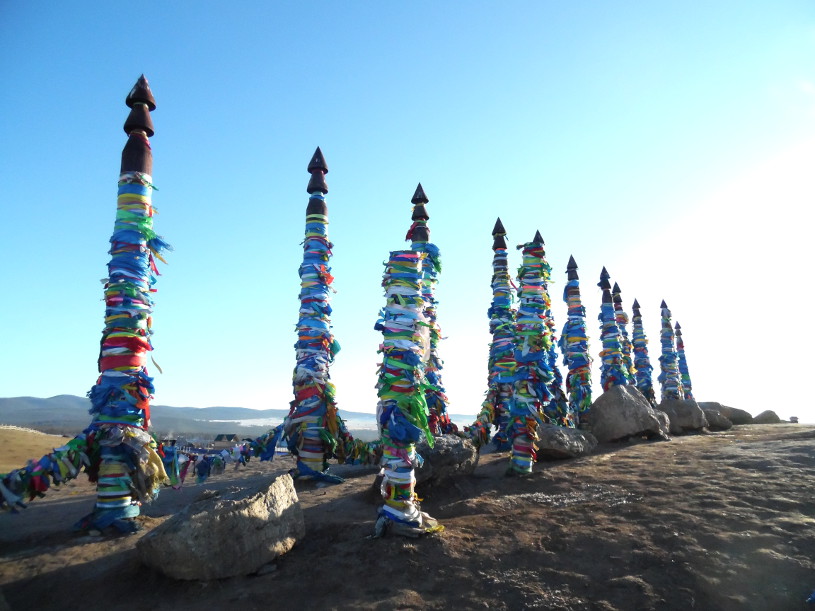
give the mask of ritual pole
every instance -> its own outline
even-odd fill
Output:
[[[150,403],[154,391],[153,380],[147,372],[147,355],[151,349],[153,294],[158,272],[155,261],[168,246],[153,230],[152,181],[152,155],[149,140],[154,134],[150,112],[156,109],[155,99],[143,74],[124,101],[131,110],[124,126],[128,139],[122,152],[116,215],[104,292],[106,308],[98,365],[100,376],[89,394],[93,419],[85,433],[90,451],[89,478],[97,483],[97,497],[94,511],[79,522],[77,528],[103,530],[111,525],[121,532],[135,532],[139,527],[133,519],[139,515],[141,503],[152,500],[158,493],[159,486],[167,481],[165,469],[156,451],[156,443],[148,432],[150,424]]]
[[[612,289],[612,294],[615,313],[615,317],[621,338],[620,338],[623,366],[628,374],[627,378],[629,384],[634,383],[636,371],[634,363],[632,359],[632,344],[629,338],[627,327],[629,323],[629,318],[622,305],[621,289],[616,281]]]
[[[637,388],[649,402],[653,408],[657,406],[652,380],[652,374],[653,368],[650,362],[647,345],[648,341],[644,330],[639,302],[635,299],[632,307],[633,313],[633,320],[632,318],[633,329],[632,333],[635,374],[635,384]]]
[[[545,242],[540,238],[544,249],[541,259],[541,273],[543,281],[542,297],[545,305],[544,314],[544,319],[546,326],[546,337],[548,368],[553,378],[549,384],[550,400],[543,404],[543,414],[546,423],[572,428],[576,427],[577,423],[576,413],[570,409],[569,402],[563,390],[563,379],[558,364],[556,329],[551,304],[551,299],[548,289],[548,284],[551,277],[551,267],[545,257]]]
[[[687,400],[694,400],[692,392],[692,385],[686,358],[684,343],[680,324],[678,321],[675,325],[676,348],[678,359],[678,365],[684,397]]]
[[[411,200],[413,205],[412,224],[406,235],[406,240],[411,241],[411,250],[427,253],[422,262],[422,295],[424,302],[424,313],[429,330],[429,343],[424,370],[425,385],[425,396],[429,412],[429,427],[434,436],[457,432],[457,427],[450,419],[447,409],[448,402],[441,379],[442,361],[439,355],[439,345],[441,338],[441,331],[437,321],[437,301],[435,297],[435,289],[441,269],[440,249],[430,241],[430,229],[428,225],[429,216],[424,205],[429,202],[420,182]]]
[[[664,300],[661,303],[661,331],[660,335],[661,349],[661,354],[659,358],[661,372],[658,377],[661,389],[661,397],[662,401],[674,399],[681,401],[684,397],[680,373],[678,367],[678,357],[675,347],[674,333],[671,323],[671,312]]]
[[[568,368],[566,386],[569,397],[570,412],[575,415],[580,424],[587,424],[589,411],[591,406],[591,365],[592,361],[589,351],[586,322],[586,313],[581,301],[578,267],[572,255],[567,265],[567,283],[564,288],[563,298],[567,305],[567,321],[564,326],[560,342],[564,365]]]
[[[150,404],[154,388],[146,367],[147,354],[151,349],[153,294],[158,272],[155,262],[169,246],[153,231],[152,180],[152,154],[148,138],[154,135],[150,112],[157,107],[146,78],[142,75],[124,100],[131,111],[123,126],[128,139],[122,151],[115,222],[109,253],[111,257],[104,289],[106,309],[98,362],[99,378],[88,394],[91,404],[92,423],[81,434],[37,460],[30,460],[25,467],[11,471],[0,479],[0,505],[15,511],[26,506],[24,501],[43,496],[52,484],[58,485],[77,476],[84,466],[91,482],[97,482],[97,496],[94,510],[76,525],[76,529],[102,531],[109,527],[128,534],[140,529],[134,519],[140,514],[140,505],[156,497],[160,484],[169,483],[155,442],[148,432],[150,424]]]
[[[538,439],[537,430],[542,414],[542,407],[552,399],[550,388],[553,377],[548,365],[547,327],[544,319],[546,307],[543,296],[544,287],[541,262],[544,254],[542,237],[537,231],[533,240],[518,247],[523,253],[522,263],[518,273],[519,308],[516,317],[515,331],[516,335],[515,356],[518,366],[507,434],[512,441],[512,452],[507,475],[522,475],[530,473],[535,459],[534,442]]]
[[[514,327],[515,313],[512,307],[512,289],[508,266],[506,232],[499,217],[492,231],[493,241],[492,249],[494,253],[492,265],[493,272],[491,285],[493,296],[488,312],[490,332],[493,338],[489,348],[488,367],[488,388],[478,416],[468,431],[474,442],[480,446],[489,442],[492,425],[497,429],[492,439],[499,450],[510,449],[507,437],[507,427],[517,366],[514,355],[515,331]]]
[[[389,532],[411,536],[442,529],[435,520],[420,510],[419,501],[415,494],[415,468],[423,463],[416,451],[416,443],[423,435],[430,446],[434,446],[434,438],[429,428],[427,404],[424,390],[423,373],[427,343],[427,320],[424,313],[425,303],[422,294],[423,261],[427,254],[413,250],[391,251],[383,278],[386,303],[375,326],[384,335],[380,350],[383,356],[378,372],[377,391],[378,395],[377,416],[382,450],[381,493],[385,504],[380,508],[374,536],[379,537]]]
[[[329,172],[321,150],[318,146],[307,167],[311,176],[307,186],[309,200],[306,211],[304,254],[299,270],[301,282],[299,319],[297,324],[296,365],[293,374],[294,397],[284,427],[290,451],[297,457],[297,466],[292,472],[293,477],[305,476],[334,483],[344,481],[338,477],[328,473],[328,461],[342,445],[339,441],[340,424],[335,401],[335,386],[330,380],[329,368],[340,346],[332,334],[330,320],[330,296],[333,279],[329,265],[333,246],[328,238],[328,212],[325,198],[328,190],[325,175]]]
[[[628,383],[628,372],[623,364],[620,332],[617,324],[609,280],[610,276],[605,267],[603,267],[598,285],[602,290],[602,296],[601,311],[598,317],[601,333],[602,349],[600,356],[602,362],[601,373],[601,384],[604,391],[608,391],[612,387],[618,385],[624,385]]]

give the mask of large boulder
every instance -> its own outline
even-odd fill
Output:
[[[702,407],[702,410],[708,423],[708,427],[710,430],[717,431],[727,430],[732,428],[733,424],[730,420],[723,416],[719,410],[712,408]]]
[[[596,399],[590,408],[589,419],[592,434],[601,443],[625,439],[634,436],[646,436],[650,438],[666,438],[661,430],[659,421],[648,401],[635,387],[628,385],[619,385],[611,388]]]
[[[291,549],[305,534],[305,524],[302,510],[290,475],[284,474],[276,478],[270,485],[261,487],[253,493],[244,491],[220,493],[216,491],[206,491],[195,501],[138,541],[137,549],[142,562],[172,578],[183,580],[211,580],[255,573],[265,565]]]
[[[752,415],[747,411],[723,405],[718,402],[699,402],[698,404],[703,410],[708,409],[716,409],[724,417],[728,419],[732,424],[737,425],[750,424],[754,421]]]
[[[783,422],[780,418],[774,411],[770,410],[765,410],[753,418],[752,424],[777,424]]]
[[[477,448],[470,440],[454,435],[443,435],[434,438],[435,445],[431,448],[424,437],[417,445],[417,451],[424,461],[423,466],[415,470],[416,485],[432,486],[446,481],[456,476],[469,474],[473,472],[478,462],[479,456]]]
[[[660,411],[664,411],[668,416],[671,422],[671,432],[674,434],[680,434],[693,431],[700,431],[708,426],[704,413],[695,400],[689,399],[684,400],[670,399],[665,399],[658,406]]]
[[[537,429],[539,439],[536,443],[538,457],[565,458],[574,458],[588,455],[594,450],[598,443],[597,439],[589,432],[571,428],[567,428],[549,424],[544,424]]]

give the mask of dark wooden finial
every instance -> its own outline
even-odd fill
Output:
[[[538,244],[545,245],[545,243],[538,229],[536,231],[535,235],[533,239],[533,243]]]
[[[574,258],[570,255],[569,261],[567,265],[567,280],[578,280],[579,278],[577,271],[578,267]]]
[[[674,329],[675,327],[676,333],[677,335],[681,335],[681,327],[678,321],[676,321]]]
[[[413,223],[405,238],[414,242],[429,242],[430,238],[430,231],[427,222],[430,218],[424,204],[428,203],[429,201],[420,182],[418,185],[410,202],[414,205],[411,218]]]
[[[506,232],[502,223],[499,216],[496,221],[496,222],[492,231],[493,238],[494,238],[492,247],[493,251],[497,251],[499,249],[507,249],[507,244],[505,238]]]
[[[328,187],[324,175],[328,173],[328,169],[320,147],[318,146],[307,167],[307,171],[312,175],[307,186],[307,192],[311,194],[319,192],[325,195],[328,191]]]
[[[120,172],[140,172],[145,174],[152,175],[152,155],[148,138],[154,136],[154,130],[150,114],[156,107],[156,103],[146,78],[142,74],[127,96],[125,101],[131,111],[124,124],[124,131],[129,136],[122,152]]]
[[[668,308],[668,307],[665,301],[663,299],[660,306],[662,308]]]
[[[329,170],[328,169],[322,152],[320,147],[318,146],[315,151],[307,167],[307,171],[312,174],[314,170],[320,170],[324,173],[327,174]]]
[[[147,106],[149,111],[153,112],[156,108],[156,103],[153,95],[150,89],[149,84],[145,76],[142,74],[139,78],[136,83],[127,96],[125,101],[128,107],[133,108],[138,104],[143,104]]]
[[[637,299],[635,297],[632,308],[633,310],[638,312],[640,309],[640,304],[639,304]]]
[[[600,281],[597,286],[604,290],[603,301],[605,304],[605,292],[606,290],[610,291],[611,287],[609,280],[610,276],[605,267],[603,267],[601,273],[600,277]],[[608,302],[611,302],[611,295],[609,291],[609,298]]]
[[[418,185],[411,200],[414,205],[425,204],[429,202],[429,200],[426,195],[420,182]]]

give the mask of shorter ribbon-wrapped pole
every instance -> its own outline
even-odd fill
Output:
[[[493,271],[491,284],[493,296],[488,312],[490,332],[493,338],[489,348],[488,369],[488,387],[485,399],[476,420],[467,430],[476,445],[480,446],[489,442],[492,427],[495,426],[496,432],[492,439],[497,448],[503,450],[508,449],[507,429],[517,366],[514,355],[515,331],[514,327],[515,313],[512,307],[512,289],[510,276],[508,272],[507,245],[505,240],[506,232],[499,217],[492,231],[493,239]]]
[[[678,359],[678,364],[684,397],[687,400],[694,400],[692,392],[692,385],[686,358],[684,343],[680,324],[678,321],[675,325],[676,348]]]
[[[633,313],[633,329],[632,336],[633,342],[634,364],[636,370],[635,384],[637,388],[649,402],[655,408],[657,404],[653,387],[652,378],[652,374],[653,368],[650,362],[648,351],[648,340],[644,330],[639,302],[635,299],[632,307]]]
[[[624,369],[628,372],[628,383],[634,383],[636,371],[632,356],[632,344],[630,340],[627,327],[629,323],[629,318],[622,305],[621,289],[615,281],[612,290],[612,294],[616,321],[620,334],[621,349]]]
[[[674,332],[671,323],[671,312],[664,300],[661,303],[661,332],[660,336],[661,348],[661,354],[659,358],[661,372],[658,377],[661,388],[661,400],[682,400],[684,396],[678,364],[678,357],[675,346]]]
[[[553,377],[548,365],[548,343],[551,339],[544,319],[546,308],[543,295],[544,285],[541,262],[544,255],[543,240],[537,231],[533,240],[518,247],[523,253],[522,264],[518,272],[519,308],[516,317],[516,333],[515,358],[517,362],[517,379],[514,386],[514,398],[511,405],[508,436],[512,441],[512,452],[508,475],[531,473],[535,455],[534,443],[538,439],[537,429],[542,417],[542,409],[552,398],[550,387]]]
[[[587,333],[585,308],[582,306],[579,283],[578,268],[574,259],[571,255],[567,268],[567,283],[564,289],[563,298],[567,305],[567,321],[564,326],[560,342],[564,365],[568,367],[566,386],[569,397],[570,412],[575,415],[580,424],[587,424],[589,411],[591,404],[591,367],[592,359],[590,355]]]
[[[381,492],[384,500],[376,525],[375,536],[381,536],[387,532],[412,536],[441,529],[434,518],[421,511],[415,493],[415,478],[414,469],[423,463],[416,451],[416,444],[423,435],[432,448],[434,439],[429,427],[423,370],[428,341],[428,329],[422,294],[422,266],[426,253],[410,250],[391,252],[383,278],[386,303],[374,328],[383,332],[383,341],[380,347],[382,362],[379,367],[377,389],[378,393],[377,416],[383,452]]]
[[[602,362],[601,375],[601,384],[604,391],[608,391],[612,386],[629,384],[629,373],[623,363],[620,332],[617,324],[609,280],[610,276],[605,267],[603,267],[598,285],[602,290],[602,296],[601,311],[598,317],[600,322],[602,349],[600,356]]]
[[[441,330],[437,321],[437,301],[435,295],[435,289],[441,269],[441,260],[439,248],[430,241],[430,229],[428,225],[429,216],[425,206],[429,201],[420,182],[411,200],[414,206],[412,214],[412,224],[405,238],[411,242],[411,250],[426,253],[422,263],[422,295],[424,302],[424,313],[429,332],[429,345],[426,355],[424,374],[426,384],[425,397],[428,405],[430,430],[435,436],[457,432],[457,427],[450,419],[447,409],[448,402],[442,382],[441,371],[443,367],[443,362],[439,355],[439,345],[441,338]]]

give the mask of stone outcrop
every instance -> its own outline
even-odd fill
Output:
[[[720,431],[732,428],[733,424],[730,420],[723,416],[719,410],[712,408],[702,407],[702,410],[708,423],[708,428],[713,431]]]
[[[660,428],[661,431],[666,438],[670,436],[670,425],[671,427],[670,419],[666,413],[657,409],[653,409],[654,412],[659,422]]]
[[[657,408],[668,415],[671,423],[670,430],[672,434],[679,434],[696,431],[700,431],[708,426],[704,413],[695,400],[682,400],[671,399],[662,401]]]
[[[137,550],[144,564],[172,578],[182,580],[210,580],[252,574],[279,556],[290,550],[305,534],[304,519],[291,476],[286,474],[277,477],[270,485],[261,487],[254,492],[228,492],[206,491],[195,501],[138,541]]]
[[[657,416],[647,400],[634,386],[626,385],[619,385],[611,388],[596,399],[590,408],[589,419],[592,434],[601,443],[626,439],[630,437],[638,437],[645,436],[651,439],[664,439]]]
[[[699,402],[698,405],[703,409],[715,409],[723,416],[729,420],[732,424],[737,425],[750,424],[754,421],[752,415],[747,411],[723,405],[717,402]]]
[[[471,474],[478,463],[479,454],[477,449],[471,441],[454,435],[444,435],[435,437],[434,447],[430,448],[426,440],[422,439],[417,445],[417,452],[423,457],[424,465],[415,471],[416,479],[416,485],[433,486],[459,475]]]
[[[774,411],[770,410],[765,410],[753,418],[752,423],[755,424],[777,424],[783,422],[780,418]]]
[[[539,439],[536,443],[537,449],[536,453],[538,457],[563,458],[574,458],[588,455],[594,450],[598,443],[597,439],[590,433],[582,430],[557,426],[549,424],[543,424],[538,429]]]

